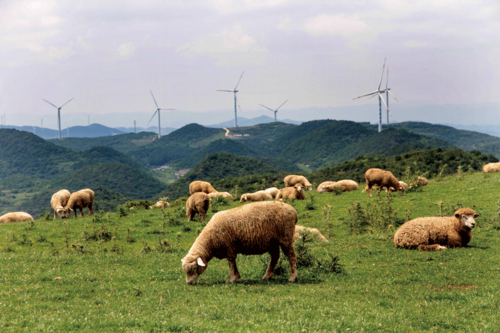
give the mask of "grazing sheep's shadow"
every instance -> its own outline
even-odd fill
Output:
[[[469,246],[465,246],[465,248],[472,248],[484,250],[490,249],[490,247],[488,246],[477,246],[471,245],[473,246],[467,245]]]
[[[227,284],[225,281],[207,282],[198,282],[196,285],[199,287],[211,287],[215,285],[233,285],[238,286],[247,285],[252,286],[259,285],[263,286],[268,285],[297,285],[295,284],[302,285],[318,285],[324,282],[319,279],[305,278],[299,279],[295,282],[288,282],[288,279],[272,279],[268,281],[260,280],[248,280],[242,279],[236,282]]]

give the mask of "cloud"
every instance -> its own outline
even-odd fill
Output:
[[[342,14],[338,15],[322,15],[312,18],[306,19],[304,25],[304,30],[311,35],[316,36],[327,36],[338,35],[343,37],[347,37],[351,35],[361,33],[366,31],[370,28],[368,24],[361,20],[358,16],[354,15],[349,16],[347,15]]]
[[[130,43],[125,43],[120,45],[118,48],[118,54],[120,58],[127,59],[131,57],[134,53],[135,51],[135,47],[132,42],[128,42]]]

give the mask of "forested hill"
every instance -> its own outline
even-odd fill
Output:
[[[49,141],[59,146],[65,147],[77,151],[82,151],[101,146],[110,147],[125,154],[131,149],[151,143],[159,136],[152,132],[141,132],[139,133],[130,133],[117,135],[92,138],[73,138],[53,139]]]

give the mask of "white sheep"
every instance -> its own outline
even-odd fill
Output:
[[[246,193],[241,195],[240,199],[240,203],[248,201],[255,201],[253,202],[259,201],[263,201],[273,199],[273,197],[267,192],[262,190],[254,193]]]
[[[52,208],[54,212],[54,221],[56,218],[58,213],[63,220],[69,216],[70,211],[65,209],[65,207],[70,197],[70,193],[67,189],[63,189],[53,194],[53,195],[50,202]]]
[[[284,178],[285,187],[292,187],[296,184],[300,184],[304,187],[302,188],[308,188],[306,189],[311,190],[313,189],[311,184],[306,178],[306,177],[298,175],[289,175]]]
[[[282,189],[279,190],[279,192],[276,197],[276,200],[287,200],[291,199],[304,200],[305,198],[305,193],[300,183],[296,183],[293,187],[286,187]]]
[[[29,214],[24,212],[11,212],[0,216],[0,224],[5,223],[9,223],[27,221],[34,221],[33,217]]]

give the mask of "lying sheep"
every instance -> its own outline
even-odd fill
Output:
[[[77,209],[79,209],[82,217],[84,217],[83,208],[89,208],[89,215],[93,215],[93,206],[95,199],[95,193],[90,189],[82,189],[82,190],[72,193],[65,207],[65,208],[69,212],[73,211],[76,219],[77,215]]]
[[[54,194],[53,195],[50,202],[51,206],[54,211],[54,221],[57,217],[56,212],[63,219],[67,218],[69,215],[69,210],[67,211],[65,210],[65,206],[67,203],[70,197],[70,193],[68,190],[64,189],[59,191]]]
[[[0,224],[3,223],[23,222],[24,221],[34,221],[33,217],[29,214],[24,212],[11,212],[0,216]]]
[[[318,229],[314,228],[310,228],[302,226],[296,225],[295,228],[294,237],[293,235],[294,241],[295,241],[303,236],[300,235],[300,232],[305,231],[316,235],[321,241],[328,242],[328,240],[320,233]]]
[[[292,187],[286,187],[282,189],[279,190],[279,192],[276,197],[276,200],[288,200],[293,198],[299,200],[304,200],[305,198],[305,193],[303,189],[301,184],[296,184]]]
[[[400,184],[405,190],[408,189],[409,185],[402,181],[399,181]],[[388,191],[387,187],[383,187],[382,189],[386,191],[386,192]],[[396,191],[396,189],[392,187],[391,186],[391,191]],[[366,187],[365,190],[363,192],[367,191],[366,190]]]
[[[264,191],[258,191],[254,193],[246,193],[241,195],[240,199],[240,203],[242,203],[248,201],[263,201],[273,199],[273,197],[268,192]]]
[[[304,187],[302,188],[307,188],[308,190],[312,190],[312,186],[310,182],[303,176],[297,175],[289,175],[284,178],[285,187],[292,187],[296,184],[300,184]]]
[[[275,187],[270,187],[272,188],[269,188],[265,190],[264,191],[268,193],[273,197],[271,198],[276,198],[277,193],[278,195],[279,189]]]
[[[385,187],[389,189],[388,192],[390,193],[392,192],[391,187],[397,189],[399,195],[404,195],[404,189],[403,187],[390,171],[386,171],[376,168],[370,168],[365,172],[366,188],[367,195],[371,197],[371,190],[374,185],[378,185],[380,188]]]
[[[500,172],[500,162],[495,162],[497,163],[489,163],[484,165],[482,171],[485,173],[489,173]]]
[[[160,201],[162,200],[159,201],[155,204],[151,206],[148,207],[151,209],[158,208],[162,209],[166,208],[170,208],[170,204],[168,202],[164,201]]]
[[[218,196],[221,196],[228,199],[233,199],[233,196],[228,192],[213,192],[208,194],[210,200]]]
[[[414,186],[418,187],[423,186],[427,186],[428,184],[428,180],[424,177],[418,177],[416,181],[412,181],[410,182],[410,186]]]
[[[469,208],[460,208],[452,217],[424,217],[414,219],[403,224],[396,232],[394,238],[394,246],[409,249],[418,248],[419,250],[430,251],[445,249],[449,246],[453,248],[466,246],[472,238],[471,231],[477,225],[474,219],[480,216],[475,211]]]
[[[202,192],[207,194],[217,192],[212,186],[209,182],[203,181],[194,181],[190,183],[189,187],[190,195],[191,195],[198,192]]]
[[[205,221],[206,215],[210,205],[210,200],[207,194],[202,192],[197,192],[190,196],[186,202],[186,216],[188,216],[188,221],[192,221],[197,214],[199,214],[198,221],[200,220],[200,214],[203,222]]]
[[[293,245],[293,236],[298,216],[294,208],[287,204],[273,201],[252,203],[221,212],[215,214],[197,238],[187,254],[182,260],[182,268],[186,273],[186,282],[190,285],[196,284],[198,278],[207,268],[207,264],[212,258],[227,259],[229,263],[229,276],[226,283],[236,282],[241,277],[236,264],[237,254],[251,255],[262,254],[269,252],[271,256],[271,260],[265,274],[262,279],[267,280],[271,278],[280,255],[280,248],[289,259],[290,269],[290,282],[297,281],[296,257]]]
[[[334,181],[324,181],[317,187],[317,191],[320,193],[323,193],[327,191],[326,188],[326,187],[331,186],[336,182]]]
[[[318,187],[318,192],[320,193],[329,192],[333,192],[335,187],[339,188],[344,192],[350,191],[357,190],[359,186],[355,181],[349,180],[339,180],[341,181],[333,182],[324,182],[322,188]]]

